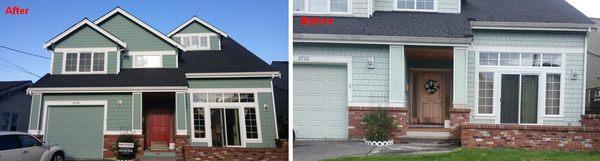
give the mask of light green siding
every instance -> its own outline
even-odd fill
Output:
[[[104,106],[48,106],[48,119],[47,123],[48,129],[46,135],[46,140],[51,143],[56,144],[65,149],[67,158],[90,159],[99,159],[103,158],[103,126]]]
[[[163,60],[162,65],[163,63],[163,68],[177,68],[177,56],[175,55],[163,55],[162,58]]]
[[[220,50],[220,36],[211,36],[209,37],[210,41],[210,49],[208,50]]]
[[[351,8],[352,6],[351,12],[352,10],[352,15],[356,17],[369,17],[370,13],[371,15],[369,8],[369,0],[353,0],[352,3]]]
[[[210,36],[209,39],[210,46],[209,50],[220,50],[220,38],[219,33],[215,32],[199,23],[195,22],[191,23],[175,34],[171,38],[175,41],[179,43],[181,43],[181,38],[176,35],[181,33],[185,34],[194,33],[212,33],[217,35],[215,36]]]
[[[176,107],[177,130],[186,130],[186,121],[188,120],[186,116],[187,103],[186,98],[186,93],[176,93]]]
[[[134,112],[133,119],[133,130],[141,130],[142,128],[142,114],[141,116],[142,110],[142,94],[140,93],[133,93],[132,103],[133,105],[133,114]]]
[[[86,26],[82,27],[65,37],[60,41],[55,44],[55,48],[75,48],[98,47],[117,47],[117,44],[97,31],[90,27],[86,25]]]
[[[406,97],[405,88],[404,84],[406,84],[406,67],[404,51],[404,46],[392,46],[390,49],[390,69],[391,73],[393,73],[390,77],[392,82],[397,82],[390,84],[390,102],[397,103],[406,103]]]
[[[127,53],[129,52],[123,52],[121,55],[121,68],[123,69],[127,69],[132,68],[133,58],[132,56]]]
[[[269,79],[188,79],[189,88],[271,88],[271,80]]]
[[[60,74],[62,73],[62,69],[63,55],[65,55],[61,52],[58,52],[53,54],[52,67],[52,74]]]
[[[583,49],[584,46],[585,34],[570,32],[546,32],[524,31],[492,31],[474,30],[473,41],[472,46],[484,46],[507,47],[546,47],[550,48],[565,47],[572,47],[579,48]]]
[[[564,103],[564,120],[554,120],[550,119],[546,120],[542,119],[544,124],[555,125],[572,125],[576,126],[580,125],[580,117],[583,113],[583,108],[585,105],[583,93],[584,91],[583,77],[584,67],[584,53],[566,53],[565,64],[565,72],[561,75],[566,79],[562,79],[565,81],[564,94]],[[571,71],[575,71],[578,75],[577,78],[573,78]]]
[[[463,81],[466,77],[467,73],[465,73],[467,70],[467,56],[466,49],[462,48],[455,48],[454,50],[453,79],[453,93],[454,91],[453,98],[453,104],[462,105],[466,105],[467,103],[467,84]]]
[[[140,26],[136,24],[132,21],[121,14],[117,14],[102,22],[99,26],[106,30],[126,43],[129,51],[163,51],[176,50],[176,48],[171,45],[167,42]]]
[[[460,0],[437,0],[437,12],[446,13],[460,13]],[[373,6],[376,11],[391,11],[395,9],[395,7],[393,1],[395,0],[374,0],[373,5]]]
[[[350,45],[342,44],[316,44],[294,43],[294,56],[298,56],[302,55],[309,56],[352,56],[352,103],[380,103],[388,101],[389,91],[389,46],[383,45],[358,45],[354,44]],[[375,69],[368,69],[368,57],[374,57],[375,61]]]
[[[39,126],[38,125],[40,124],[40,120],[42,111],[42,107],[41,103],[42,99],[42,95],[38,94],[32,94],[30,114],[29,126],[29,130],[40,130]]]
[[[55,100],[104,100],[108,101],[107,116],[107,130],[112,131],[127,131],[132,130],[132,96],[129,92],[129,94],[48,94],[43,97],[44,101]],[[122,107],[117,107],[117,103],[119,100],[122,101]]]
[[[107,73],[112,74],[116,74],[118,69],[118,53],[116,52],[108,52],[107,59]]]
[[[261,131],[262,139],[262,143],[247,143],[246,147],[275,147],[275,139],[277,139],[276,130],[275,118],[274,117],[275,108],[273,104],[273,97],[271,92],[265,92],[263,93],[258,93],[258,102],[259,106],[258,108],[260,117]],[[268,111],[264,111],[266,104]]]

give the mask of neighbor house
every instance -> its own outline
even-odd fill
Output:
[[[425,132],[438,132],[435,137],[460,138],[461,123],[475,124],[477,128],[516,129],[530,125],[544,129],[560,126],[580,126],[581,117],[584,113],[586,50],[586,36],[593,24],[590,19],[563,0],[293,0],[293,64],[294,128],[298,139],[360,139],[364,137],[362,116],[382,106],[397,120],[392,136],[397,142],[407,136],[422,137]],[[485,137],[501,137],[488,134],[476,144],[499,146]]]
[[[41,136],[46,142],[55,143],[64,148],[68,158],[111,158],[115,156],[116,140],[120,135],[133,135],[141,146],[140,151],[144,157],[158,156],[184,158],[188,160],[224,157],[230,155],[241,155],[255,147],[262,149],[274,148],[277,136],[272,78],[279,77],[279,72],[237,42],[225,32],[195,16],[188,20],[166,35],[121,8],[117,7],[94,21],[84,18],[44,44],[44,48],[49,50],[52,58],[50,71],[27,90],[33,96],[29,133]],[[215,151],[209,154],[202,151]],[[261,155],[270,155],[261,151]],[[201,152],[205,155],[194,155]]]
[[[600,114],[600,30],[597,28],[600,27],[600,19],[596,18],[591,18],[595,23],[595,29],[590,31],[588,38],[587,65],[586,88],[586,113]]]
[[[28,128],[29,120],[29,115],[31,100],[31,96],[27,95],[26,92],[27,88],[32,85],[32,81],[0,81],[0,131],[20,131],[27,132]]]

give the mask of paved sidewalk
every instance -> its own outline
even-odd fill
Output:
[[[399,144],[383,147],[377,147],[365,145],[363,142],[337,141],[296,141],[294,144],[293,156],[295,161],[315,161],[332,158],[336,158],[350,156],[364,156],[386,154],[395,154],[418,153],[432,153],[447,152],[456,150],[458,146],[447,144],[425,143],[407,143]]]

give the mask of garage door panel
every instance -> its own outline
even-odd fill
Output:
[[[91,159],[97,159],[102,158],[103,141],[103,118],[104,110],[102,106],[50,106],[48,109],[47,134],[46,135],[48,142],[56,144],[64,148],[68,158]]]
[[[294,65],[294,123],[297,130],[296,134],[298,138],[323,138],[346,139],[347,135],[347,71],[346,66],[340,65]]]

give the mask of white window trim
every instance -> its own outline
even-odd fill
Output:
[[[163,68],[163,54],[154,54],[148,53],[150,54],[130,54],[131,56],[132,62],[131,60],[132,64],[132,68]],[[136,62],[137,60],[135,57],[137,56],[159,56],[159,66],[155,67],[148,67],[140,66],[136,66]]]
[[[211,33],[180,33],[182,34],[177,34],[173,37],[179,38],[180,39],[180,43],[183,45],[183,37],[189,37],[190,39],[190,45],[191,43],[191,37],[194,36],[203,37],[207,37],[207,46],[205,47],[187,47],[183,46],[188,50],[192,51],[199,50],[210,50],[211,46],[211,41],[210,43],[211,37],[212,36],[218,36],[217,34]],[[198,42],[200,46],[200,38],[198,41]]]
[[[81,50],[77,51],[60,51],[63,52],[62,69],[62,74],[106,74],[108,73],[107,69],[108,61],[108,54],[110,54],[106,51]],[[79,71],[80,65],[80,57],[81,53],[91,53],[91,62],[90,71],[88,72],[83,72]],[[66,64],[67,54],[70,53],[76,53],[77,55],[76,71],[66,71]],[[94,59],[94,53],[104,53],[104,60],[103,71],[93,71]]]
[[[538,83],[538,104],[537,123],[532,125],[543,125],[545,120],[561,120],[565,119],[564,112],[566,74],[565,70],[566,52],[571,50],[544,50],[538,51],[534,49],[514,49],[504,48],[507,50],[481,50],[484,48],[476,48],[481,51],[476,51],[475,60],[475,73],[478,74],[481,72],[494,72],[494,99],[492,114],[478,114],[478,108],[475,106],[475,118],[494,119],[496,124],[500,124],[500,116],[501,104],[500,100],[501,88],[501,76],[505,74],[532,75],[538,75],[539,82]],[[488,66],[479,64],[479,58],[480,52],[513,52],[520,53],[561,54],[561,67],[534,67],[512,66]],[[545,115],[546,85],[546,74],[560,74],[561,76],[560,98],[559,115]],[[475,97],[474,101],[476,106],[478,106],[479,96],[479,79],[475,78]],[[519,108],[519,120],[518,124],[523,125],[529,125],[524,123],[520,123],[520,106]],[[519,85],[519,91],[521,90]]]
[[[293,11],[293,13],[298,14],[329,14],[344,15],[344,14],[348,15],[352,14],[352,1],[354,0],[347,0],[348,2],[348,8],[347,12],[332,12],[330,7],[331,3],[331,0],[326,0],[327,2],[327,7],[326,5],[327,11],[325,12],[310,12],[309,9],[309,1],[311,0],[304,0],[304,11]],[[293,1],[292,0],[292,5],[293,5]],[[292,7],[293,10],[293,6]]]
[[[397,4],[398,0],[393,0],[393,7],[394,11],[405,11],[422,12],[437,12],[438,10],[438,0],[433,0],[433,10],[423,9],[416,9],[417,4],[417,0],[413,0],[415,1],[415,9],[400,9]]]
[[[246,143],[262,143],[262,133],[260,115],[260,110],[262,109],[259,105],[258,93],[267,91],[272,92],[271,88],[233,88],[215,88],[201,89],[195,88],[197,89],[188,89],[190,104],[190,112],[191,130],[191,142],[207,142],[209,147],[212,147],[212,143],[211,118],[205,115],[210,114],[210,109],[238,109],[239,114],[240,128],[240,132],[241,146],[224,146],[227,147],[246,147]],[[254,93],[254,102],[193,102],[193,93]],[[251,139],[247,138],[246,134],[245,113],[244,108],[251,108],[255,108],[257,121],[257,125],[258,139]],[[193,118],[194,118],[193,111],[194,108],[204,108],[205,120],[205,138],[195,138],[194,134],[195,132]]]
[[[495,102],[496,94],[496,87],[498,83],[496,81],[496,76],[497,72],[491,71],[480,71],[476,72],[476,77],[477,77],[475,81],[476,88],[475,93],[475,108],[474,106],[475,116],[478,117],[494,117]],[[492,73],[492,78],[493,84],[492,91],[493,89],[492,104],[492,113],[486,114],[488,113],[480,113],[479,110],[479,89],[480,91],[479,82],[479,74],[481,73]]]

